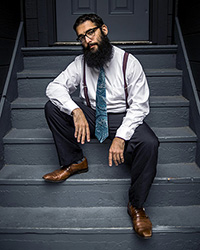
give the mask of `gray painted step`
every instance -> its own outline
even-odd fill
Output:
[[[0,208],[0,215],[8,219],[0,222],[0,232],[14,233],[17,231],[20,233],[30,232],[35,233],[50,233],[48,234],[57,233],[77,233],[83,230],[88,233],[114,233],[115,231],[122,232],[133,232],[131,220],[126,210],[126,207],[122,206],[123,207],[97,207],[85,208],[81,207],[77,208],[54,208],[50,207],[40,208]],[[148,207],[147,212],[152,221],[154,232],[167,232],[169,227],[174,228],[175,231],[179,232],[183,231],[188,232],[200,232],[200,217],[198,216],[200,211],[200,206],[190,206],[186,207],[178,206],[172,207]]]
[[[148,207],[147,212],[151,219],[153,224],[153,238],[147,242],[137,237],[133,231],[131,221],[126,211],[126,207],[122,207],[78,208],[0,208],[0,216],[7,219],[0,222],[0,239],[1,249],[5,250],[10,249],[39,249],[49,250],[54,249],[64,250],[66,248],[71,250],[84,249],[82,250],[94,249],[94,241],[96,249],[103,250],[110,250],[144,249],[157,250],[162,248],[163,250],[172,249],[180,250],[183,249],[192,249],[197,250],[200,243],[200,219],[199,214],[200,210],[200,206],[190,206],[182,207],[179,206],[175,207]]]
[[[164,96],[171,95],[180,95],[182,92],[181,84],[182,86],[182,71],[172,68],[174,69],[145,69],[145,71],[151,92],[151,95],[155,95],[159,96],[160,95]],[[46,88],[49,82],[51,82],[60,72],[60,70],[54,71],[56,70],[43,70],[25,70],[19,73],[18,74],[18,91],[20,97],[44,97]]]
[[[184,97],[180,96],[168,96],[162,97],[156,96],[158,97],[151,97],[150,100],[151,111],[146,120],[149,125],[153,127],[179,127],[188,125],[189,111],[188,106],[189,108],[189,103]],[[30,129],[37,128],[47,128],[47,125],[43,110],[44,106],[47,101],[47,98],[17,98],[12,104],[12,127],[22,129],[26,128]]]
[[[26,57],[30,56],[43,55],[55,55],[78,55],[80,54],[82,50],[81,46],[57,46],[52,47],[25,47],[21,49],[24,56]],[[137,54],[144,54],[142,55],[149,54],[160,54],[158,53],[165,54],[176,54],[177,52],[178,46],[176,45],[125,45],[119,45],[118,47],[122,48],[130,53]]]
[[[75,59],[75,55],[70,55],[62,56],[56,55],[58,56],[50,56],[46,55],[48,56],[34,56],[24,57],[24,69],[31,69],[38,70],[42,68],[45,69],[50,69],[55,70],[53,69],[63,70]],[[150,54],[146,55],[135,55],[135,56],[140,62],[143,67],[143,68],[147,68],[149,69],[154,68],[158,68],[162,69],[167,68],[174,68],[176,65],[176,55],[174,54]]]
[[[24,165],[29,164],[37,165],[50,164],[58,164],[57,156],[54,143],[50,131],[47,129],[12,129],[8,135],[4,137],[5,151],[5,160],[6,164],[20,164]],[[196,140],[197,140],[196,136],[193,132],[189,127],[181,127],[179,128],[155,128],[153,129],[159,138],[161,144],[159,150],[159,163],[167,163],[190,162],[195,162]],[[96,139],[92,139],[90,143],[86,143],[86,144],[82,146],[85,154],[88,159],[89,163],[108,164],[107,160],[107,156],[110,143],[110,140],[106,140],[103,144],[98,143]],[[91,155],[91,149],[93,153]]]
[[[25,69],[41,69],[41,67],[44,69],[56,69],[63,70],[77,55],[82,53],[80,47],[74,48],[76,47],[70,49],[65,47],[61,48],[47,48],[42,48],[44,49],[36,48],[27,48],[22,50],[24,57],[24,65]],[[139,47],[135,46],[133,47],[124,47],[124,49],[133,54],[139,59],[144,68],[175,68],[176,58],[177,46],[170,46],[166,47],[156,46],[141,46]]]
[[[119,206],[126,205],[128,197],[128,190],[130,186],[130,167],[126,165],[122,165],[111,168],[102,164],[90,164],[88,173],[72,176],[66,181],[61,184],[47,183],[41,177],[46,173],[53,171],[59,167],[55,165],[6,165],[0,172],[0,193],[1,191],[0,202],[1,206],[20,207],[67,207],[70,203],[70,207]],[[159,164],[157,168],[157,175],[152,186],[150,193],[144,207],[153,206],[167,206],[200,205],[199,195],[200,185],[200,168],[194,163],[181,163],[179,164]],[[90,199],[87,198],[89,193]]]
[[[199,249],[200,241],[200,204],[199,200],[200,180],[200,171],[195,162],[196,136],[188,127],[188,102],[181,97],[182,72],[175,69],[177,46],[133,46],[125,49],[138,57],[144,67],[150,86],[152,97],[151,101],[152,113],[147,119],[152,126],[160,141],[158,173],[152,187],[146,204],[148,213],[153,223],[153,237],[149,242],[137,238],[133,231],[130,219],[126,212],[126,206],[128,199],[127,193],[130,183],[130,168],[126,165],[109,168],[107,162],[110,140],[101,145],[93,138],[90,143],[82,146],[89,162],[89,172],[79,175],[75,175],[61,184],[46,183],[41,179],[42,175],[57,168],[58,164],[55,148],[50,131],[42,128],[44,124],[43,105],[47,99],[38,99],[34,97],[45,97],[45,89],[48,83],[77,55],[81,53],[80,47],[64,48],[23,48],[25,70],[18,74],[19,93],[20,97],[33,97],[33,99],[17,99],[12,105],[13,125],[21,129],[13,129],[4,139],[6,164],[0,172],[0,245],[2,250],[15,249],[27,249],[31,250],[40,249],[46,250],[57,249],[61,250],[72,249],[124,250],[141,249],[159,250],[172,249]],[[155,122],[158,117],[169,123]],[[41,129],[28,129],[32,124]]]

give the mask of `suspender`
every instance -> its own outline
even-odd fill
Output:
[[[123,69],[124,83],[125,96],[126,102],[126,108],[128,108],[129,107],[127,99],[128,99],[127,82],[126,84],[126,69],[128,57],[129,54],[126,52],[124,53],[123,64]]]
[[[86,82],[85,66],[85,61],[84,59],[84,63],[83,76],[83,81],[84,93],[86,101],[88,107],[91,107],[88,95],[88,92]]]
[[[122,66],[124,81],[124,89],[125,93],[126,105],[127,109],[129,107],[128,104],[128,100],[127,102],[128,96],[127,86],[126,79],[126,69],[128,57],[129,53],[127,52],[124,53],[123,62],[123,68]],[[88,95],[88,92],[86,82],[85,64],[85,61],[84,61],[83,78],[84,93],[86,101],[88,107],[91,107]]]

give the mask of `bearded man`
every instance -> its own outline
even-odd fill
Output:
[[[152,237],[152,225],[143,207],[156,173],[156,169],[159,143],[157,137],[144,121],[144,119],[149,112],[149,90],[146,78],[143,70],[139,62],[133,55],[125,53],[122,49],[112,46],[107,36],[109,30],[101,18],[95,14],[86,14],[79,17],[74,24],[74,29],[77,35],[77,40],[81,42],[83,50],[83,55],[77,56],[73,62],[52,82],[48,85],[46,93],[49,99],[45,107],[46,118],[53,135],[61,167],[53,172],[42,176],[46,181],[57,182],[64,181],[72,175],[81,172],[88,171],[88,165],[87,160],[79,144],[89,143],[91,138],[96,137],[101,143],[107,138],[111,139],[111,144],[109,150],[108,165],[112,167],[113,161],[116,166],[124,162],[124,157],[125,153],[131,157],[131,185],[129,191],[129,195],[128,212],[132,219],[134,229],[138,235],[147,238]],[[80,85],[80,100],[75,102],[70,96],[76,89]]]

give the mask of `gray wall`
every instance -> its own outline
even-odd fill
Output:
[[[52,45],[55,41],[55,6],[55,0],[25,0],[24,3],[24,20],[25,24],[26,46],[28,47],[32,47],[47,46]]]
[[[200,1],[198,0],[189,0],[191,1],[184,0],[180,0],[178,4],[178,15],[186,47],[192,70],[196,85],[199,97],[200,97]]]
[[[14,46],[18,28],[20,20],[20,0],[10,1],[12,0],[9,0],[5,1],[1,1],[0,12],[0,97],[1,97],[8,70]]]

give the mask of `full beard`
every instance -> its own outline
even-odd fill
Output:
[[[89,45],[85,48],[84,46],[83,49],[84,57],[85,61],[89,67],[93,68],[97,68],[97,69],[101,68],[108,62],[112,59],[113,55],[113,48],[107,36],[105,36],[102,32],[101,36],[101,40],[98,44],[96,43],[98,47],[96,51],[92,51],[92,50]]]

